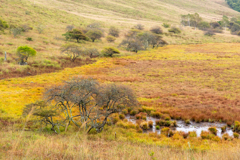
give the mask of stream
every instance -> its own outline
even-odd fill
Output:
[[[229,136],[233,137],[233,132],[231,128],[227,127],[226,132],[222,133],[220,128],[227,125],[224,123],[217,122],[213,123],[205,122],[198,123],[194,122],[191,121],[191,124],[186,125],[184,121],[180,120],[176,120],[177,124],[177,127],[173,127],[175,128],[171,130],[178,131],[182,131],[186,133],[187,133],[191,131],[195,131],[197,133],[197,137],[200,137],[202,131],[208,131],[208,128],[212,127],[216,127],[217,131],[217,136],[222,137],[222,136],[224,133],[228,133],[229,135]],[[155,132],[159,134],[161,133],[161,130],[156,130],[156,121],[159,120],[159,119],[151,117],[147,117],[147,121],[153,121],[153,128],[149,130],[145,131],[144,132],[144,133]],[[136,124],[136,120],[134,116],[132,117],[128,115],[127,114],[126,118],[128,121],[133,123]]]

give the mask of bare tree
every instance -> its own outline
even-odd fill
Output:
[[[51,104],[56,104],[45,112],[39,111],[41,110],[36,110],[36,116],[40,116],[43,121],[51,125],[53,130],[55,131],[56,126],[65,126],[65,130],[67,130],[68,126],[72,123],[79,127],[84,126],[87,128],[89,133],[92,129],[96,129],[97,132],[101,132],[106,124],[109,117],[114,113],[120,112],[127,107],[133,107],[137,105],[137,101],[134,92],[129,88],[125,86],[121,85],[109,84],[105,85],[101,85],[95,80],[91,78],[88,79],[76,78],[70,81],[66,82],[62,85],[53,87],[47,90],[44,94],[47,101]],[[27,114],[30,107],[28,105],[25,109]],[[44,108],[47,108],[44,102]]]

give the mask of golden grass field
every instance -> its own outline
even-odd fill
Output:
[[[218,120],[218,116],[224,120],[239,120],[238,111],[239,113],[238,104],[239,89],[237,85],[239,73],[238,68],[240,64],[238,49],[240,45],[236,43],[230,44],[214,44],[192,45],[172,45],[146,52],[145,51],[135,55],[125,56],[113,58],[98,58],[96,63],[79,67],[65,69],[57,72],[21,78],[6,79],[0,81],[1,99],[0,103],[1,107],[2,125],[8,124],[7,129],[3,129],[3,133],[6,137],[2,143],[3,145],[7,139],[12,139],[9,142],[9,153],[3,155],[9,157],[15,143],[19,143],[14,152],[13,156],[26,156],[34,154],[25,137],[30,133],[34,133],[36,140],[32,145],[45,145],[51,142],[64,150],[64,155],[59,155],[52,149],[45,151],[44,147],[40,149],[39,154],[47,152],[54,152],[50,159],[56,156],[72,156],[73,159],[83,156],[91,155],[90,160],[95,158],[92,152],[96,139],[102,143],[116,143],[120,146],[126,143],[129,147],[133,146],[137,146],[141,154],[132,154],[132,159],[136,158],[143,159],[150,159],[149,155],[145,155],[144,145],[150,145],[148,152],[154,151],[156,157],[167,157],[183,159],[190,155],[198,159],[205,157],[205,159],[210,159],[218,154],[223,154],[228,157],[220,156],[222,159],[238,157],[238,146],[239,140],[227,141],[217,139],[215,140],[201,140],[201,138],[192,138],[184,139],[180,137],[167,138],[159,135],[138,133],[130,126],[123,124],[126,122],[120,122],[114,127],[106,127],[103,133],[96,135],[91,135],[84,139],[88,145],[89,149],[80,155],[73,153],[67,153],[74,144],[70,134],[66,137],[64,133],[59,135],[65,137],[55,143],[56,137],[48,133],[26,132],[21,133],[21,128],[23,128],[25,120],[21,118],[22,109],[25,105],[41,98],[42,93],[45,87],[59,84],[63,81],[75,76],[92,77],[97,79],[103,83],[109,83],[113,82],[127,85],[133,88],[139,98],[138,99],[143,106],[154,108],[170,114],[177,113],[184,117],[192,118],[195,114],[200,116],[196,118],[202,118],[201,115]],[[106,153],[107,156],[116,156],[112,152],[119,154],[118,148],[111,148],[110,154]],[[158,146],[163,146],[164,156],[157,152]],[[104,159],[105,154],[96,148],[99,153],[100,159]],[[71,141],[71,145],[64,148],[64,141]],[[12,132],[17,136],[24,136],[17,139],[13,138]],[[75,135],[74,128],[71,128],[69,132]],[[115,131],[117,134],[117,140],[113,139]],[[81,131],[77,137],[85,136]],[[190,149],[195,150],[188,154],[190,142]],[[44,142],[48,140],[49,136],[53,139],[49,142]],[[124,152],[123,156],[131,156]],[[81,145],[76,147],[81,150]],[[23,125],[19,125],[19,121],[23,123]],[[178,147],[179,151],[174,152]],[[28,145],[25,149],[24,145]],[[108,146],[104,149],[108,150]],[[171,148],[164,148],[167,146]]]
[[[139,23],[144,24],[146,30],[155,25],[161,25],[166,22],[174,26],[179,26],[180,15],[198,12],[205,20],[210,21],[220,20],[222,15],[233,16],[239,16],[239,13],[229,8],[224,0],[199,1],[187,0],[152,0],[148,1],[140,0],[45,0],[0,0],[0,18],[6,20],[9,24],[16,25],[28,24],[34,29],[15,38],[6,30],[0,37],[0,58],[4,56],[4,51],[8,53],[8,62],[0,63],[0,159],[145,159],[179,159],[183,160],[196,159],[229,159],[236,160],[240,158],[240,148],[238,139],[229,140],[225,141],[219,138],[209,140],[193,137],[185,139],[178,135],[168,138],[162,135],[137,133],[136,126],[122,120],[112,126],[106,126],[102,133],[88,135],[82,130],[78,130],[73,126],[69,126],[69,132],[65,132],[55,135],[46,128],[41,132],[29,121],[21,116],[25,105],[41,99],[45,88],[61,84],[65,81],[77,76],[86,77],[92,77],[103,83],[114,83],[127,85],[134,90],[142,107],[145,107],[169,114],[172,118],[192,119],[196,121],[212,119],[230,124],[237,120],[240,121],[239,97],[240,89],[239,85],[240,73],[240,48],[239,37],[232,35],[227,31],[212,37],[203,36],[203,32],[186,26],[180,35],[163,35],[163,39],[170,44],[167,46],[140,52],[136,54],[120,49],[121,55],[111,58],[82,58],[74,64],[67,62],[66,56],[60,53],[60,47],[67,42],[62,37],[68,24],[83,28],[92,23],[97,22],[101,24],[106,34],[109,26],[117,26],[121,31],[120,37],[113,43],[107,43],[105,37],[95,43],[89,42],[80,45],[84,47],[95,47],[101,50],[107,46],[117,47],[124,37],[125,33],[135,25]],[[52,68],[29,68],[25,66],[20,66],[15,62],[17,46],[28,45],[37,50],[37,56],[30,59],[28,64],[50,62],[56,66]],[[47,26],[42,34],[37,33],[36,28],[39,24]],[[34,39],[30,42],[25,39],[29,37]],[[26,72],[32,72],[30,77]],[[163,29],[165,33],[168,29]]]

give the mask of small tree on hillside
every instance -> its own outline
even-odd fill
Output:
[[[103,32],[100,30],[96,29],[93,29],[89,30],[86,34],[91,40],[92,38],[92,42],[96,42],[94,41],[100,39],[103,37]]]
[[[71,61],[73,62],[79,57],[84,55],[85,53],[84,49],[83,49],[79,46],[75,44],[65,44],[67,45],[63,45],[61,48],[61,52],[68,55]]]
[[[88,48],[86,49],[85,50],[85,55],[87,55],[91,58],[98,57],[100,55],[98,50],[95,48]]]
[[[36,50],[33,49],[33,48],[26,46],[22,46],[18,47],[17,51],[17,55],[19,58],[19,63],[20,65],[24,65],[26,64],[29,57],[37,55],[36,54]]]
[[[78,43],[80,39],[81,40],[88,40],[88,38],[81,30],[77,29],[72,29],[74,30],[69,31],[62,35],[66,37],[66,40],[72,39],[76,39]]]
[[[102,54],[106,57],[111,57],[115,54],[120,54],[120,51],[117,49],[113,47],[108,47],[104,48],[104,50],[102,52]]]
[[[119,37],[119,34],[120,32],[118,28],[111,26],[113,27],[110,27],[109,31],[109,35],[116,37]]]

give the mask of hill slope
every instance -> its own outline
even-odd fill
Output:
[[[231,9],[224,0],[212,0],[208,1],[204,0],[195,1],[191,0],[152,0],[148,1],[142,0],[128,0],[130,1],[122,0],[64,0],[35,0],[35,4],[42,4],[51,7],[66,11],[73,14],[86,18],[103,21],[107,23],[112,22],[118,23],[120,22],[124,24],[140,22],[168,22],[179,23],[181,14],[195,13],[196,12],[200,14],[205,20],[212,21],[217,20],[222,18],[222,15],[226,15],[231,17],[240,15],[239,13]]]

